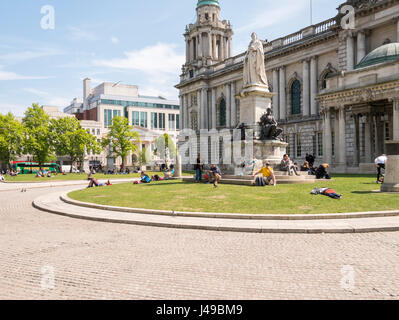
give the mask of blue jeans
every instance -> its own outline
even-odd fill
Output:
[[[202,173],[201,169],[197,168],[196,171],[196,176],[195,180],[198,182],[200,182],[202,179]]]

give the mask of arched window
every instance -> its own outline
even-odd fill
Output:
[[[326,72],[323,77],[322,80],[321,90],[322,89],[326,89],[327,87],[327,80],[328,76],[332,73],[330,72]]]
[[[226,103],[224,99],[223,98],[220,102],[219,107],[219,126],[221,127],[225,127],[226,125]]]
[[[301,85],[299,80],[295,80],[292,85],[291,88],[291,112],[293,115],[298,114],[300,114],[301,110]]]

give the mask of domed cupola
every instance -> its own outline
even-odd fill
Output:
[[[212,5],[219,6],[219,1],[217,0],[198,0],[197,7],[198,8],[202,6],[208,5]]]
[[[399,43],[395,42],[397,43],[391,43],[383,45],[377,48],[364,57],[360,62],[354,69],[358,69],[378,64],[397,60],[399,57]]]

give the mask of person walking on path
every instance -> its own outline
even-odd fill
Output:
[[[387,156],[384,154],[383,154],[375,159],[375,163],[377,168],[377,183],[380,183],[381,181],[382,173],[382,169],[386,170],[385,169],[386,162],[387,160]]]

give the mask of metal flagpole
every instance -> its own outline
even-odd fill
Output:
[[[313,25],[312,12],[312,0],[310,0],[310,25]]]

